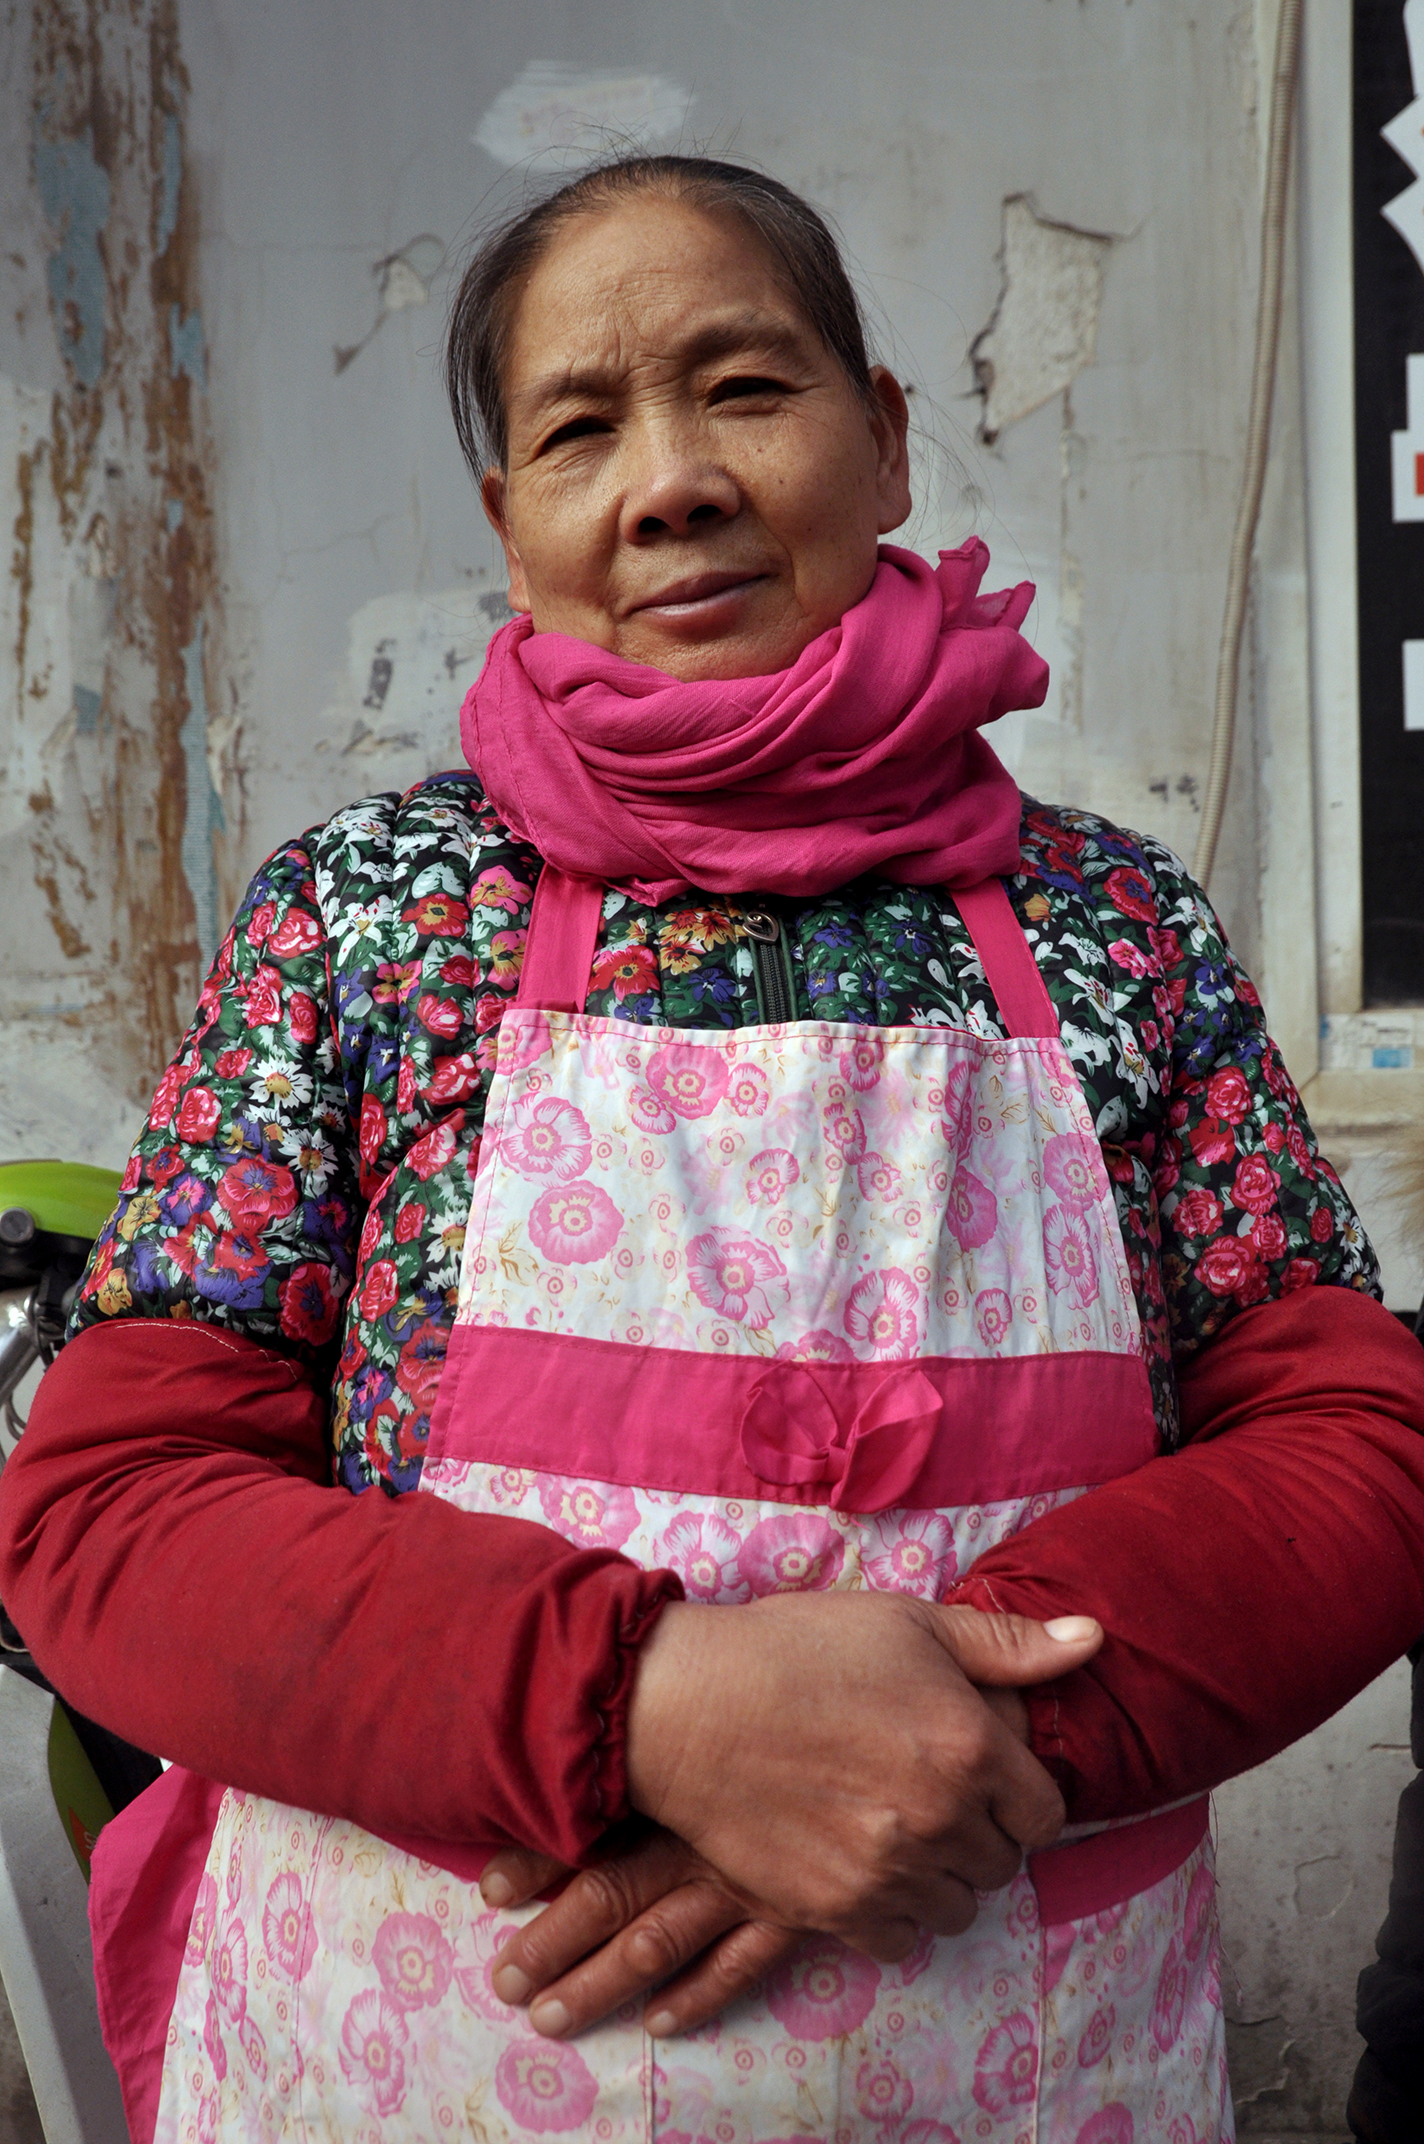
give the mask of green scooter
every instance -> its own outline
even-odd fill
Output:
[[[90,1250],[118,1201],[122,1180],[116,1171],[56,1160],[0,1162],[0,1468],[25,1428],[15,1398],[27,1375],[39,1364],[47,1368],[63,1344],[67,1323]],[[78,1713],[56,1692],[113,1810],[122,1808],[160,1775],[160,1763]],[[30,1655],[22,1637],[0,1604],[0,1660],[43,1688],[53,1688]]]

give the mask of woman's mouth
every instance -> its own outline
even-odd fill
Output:
[[[724,612],[730,614],[744,595],[767,580],[765,573],[744,569],[739,571],[712,572],[686,578],[668,585],[652,596],[631,606],[634,612],[684,623],[719,623]]]

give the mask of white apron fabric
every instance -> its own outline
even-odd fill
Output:
[[[504,1019],[467,1239],[459,1308],[421,1488],[471,1511],[515,1515],[681,1575],[689,1600],[733,1605],[780,1590],[865,1585],[941,1598],[984,1549],[1060,1502],[1149,1459],[1154,1435],[1139,1323],[1100,1145],[1029,951],[997,882],[957,896],[1012,1034],[1006,1042],[941,1027],[872,1029],[810,1022],[718,1032],[651,1029],[556,1008],[581,1003],[598,895],[545,871],[520,1002]],[[321,2139],[382,2144],[547,2137],[618,2144],[1213,2144],[1234,2134],[1226,2079],[1211,1851],[1201,1802],[1036,1854],[959,1939],[926,1939],[902,1966],[882,1967],[828,1938],[811,1940],[759,1990],[689,2038],[649,2042],[636,2004],[567,2046],[540,2040],[488,1983],[495,1950],[531,1914],[486,1911],[475,1885],[342,1823],[229,1792],[214,1835],[170,2026],[157,2139]]]

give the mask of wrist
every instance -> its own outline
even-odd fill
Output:
[[[670,1759],[682,1745],[682,1715],[694,1682],[694,1632],[715,1610],[672,1601],[663,1610],[639,1650],[628,1707],[625,1737],[625,1763],[630,1807],[660,1822]]]

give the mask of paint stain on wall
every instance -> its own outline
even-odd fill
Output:
[[[13,388],[0,401],[0,447],[12,453],[0,485],[13,499],[3,681],[14,685],[0,714],[8,764],[25,774],[23,803],[12,782],[0,800],[4,877],[18,881],[17,842],[29,852],[24,876],[37,895],[76,1000],[125,1092],[142,1096],[183,1032],[228,891],[218,880],[237,787],[226,808],[209,775],[209,679],[221,657],[222,623],[213,534],[211,455],[204,404],[208,363],[198,295],[196,197],[183,143],[188,81],[180,56],[177,0],[37,0],[32,11],[30,101],[32,169],[48,240],[45,283],[63,381],[47,399]],[[44,969],[43,950],[30,948],[30,966]]]
[[[490,103],[470,139],[504,167],[548,168],[588,160],[615,144],[621,148],[633,142],[650,147],[674,141],[683,133],[695,100],[690,92],[674,81],[654,73],[590,70],[547,60],[535,60]]]
[[[333,754],[371,764],[361,775],[362,787],[407,785],[427,774],[462,763],[457,716],[462,696],[479,673],[491,635],[512,615],[502,591],[471,587],[427,593],[393,592],[367,600],[348,620],[347,664],[321,717],[316,755]]]

